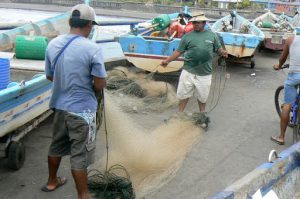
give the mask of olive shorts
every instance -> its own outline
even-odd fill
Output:
[[[52,142],[50,146],[48,155],[51,157],[60,157],[70,155],[71,170],[85,170],[88,166],[94,162],[95,150],[95,141],[91,142],[93,143],[88,142],[89,138],[89,125],[84,118],[70,113],[66,111],[56,109],[54,114],[54,122],[53,135]]]

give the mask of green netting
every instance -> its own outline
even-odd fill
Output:
[[[262,23],[262,27],[265,28],[272,28],[272,23],[268,21],[263,21]]]
[[[168,27],[171,21],[170,17],[168,16],[170,15],[165,14],[161,14],[163,15],[160,15],[156,17],[152,20],[152,25],[155,25],[154,30],[159,31],[163,30]]]
[[[48,42],[48,38],[47,37],[39,36],[31,36],[19,35],[16,37],[15,48],[16,58],[21,59],[25,59],[44,60],[45,58],[45,53],[47,46]]]

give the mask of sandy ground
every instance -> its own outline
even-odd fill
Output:
[[[277,86],[283,83],[286,73],[273,71],[272,66],[278,58],[280,53],[264,51],[255,55],[256,61],[256,68],[251,70],[248,66],[230,65],[226,68],[231,77],[227,82],[224,92],[218,105],[210,114],[211,122],[209,129],[204,135],[201,140],[188,155],[176,176],[172,181],[157,192],[147,196],[146,199],[162,199],[175,198],[196,199],[209,198],[266,161],[270,150],[275,149],[280,151],[292,145],[292,130],[288,129],[285,146],[279,146],[270,141],[270,136],[279,133],[279,119],[274,106],[274,93]],[[60,175],[69,177],[67,185],[51,193],[44,193],[39,189],[47,180],[47,151],[51,140],[52,116],[23,139],[26,149],[26,161],[24,167],[18,171],[11,171],[4,168],[4,159],[0,159],[0,198],[21,199],[33,199],[42,198],[47,199],[76,198],[76,193],[70,171],[68,158],[64,159],[59,171]],[[176,112],[175,108],[160,114],[131,114],[131,117],[146,128],[151,129]],[[193,112],[197,107],[194,99],[188,104],[187,112]],[[97,149],[104,150],[104,145]]]

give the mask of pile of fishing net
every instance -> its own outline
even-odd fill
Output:
[[[126,67],[117,67],[112,70],[108,72],[107,85],[107,89],[108,91],[118,103],[122,108],[125,112],[139,112],[158,111],[162,111],[177,104],[176,95],[174,86],[166,82],[162,81],[154,81],[152,73],[144,74],[146,73],[137,73],[129,71]]]
[[[140,126],[139,122],[143,123],[141,116],[139,121],[135,120],[122,110],[109,95],[105,95],[105,129],[108,139],[107,154],[107,158],[102,154],[105,143],[105,134],[101,132],[97,139],[97,152],[98,160],[93,166],[94,171],[89,172],[89,186],[92,193],[109,198],[113,195],[123,196],[121,198],[130,198],[134,196],[137,198],[142,198],[148,194],[155,192],[175,177],[176,173],[180,168],[186,156],[194,145],[199,141],[204,130],[197,125],[200,117],[193,115],[189,115],[182,113],[171,116],[170,119],[163,121],[159,120],[155,123],[150,122],[153,128],[149,129],[144,126]],[[114,165],[121,165],[126,168],[126,172],[122,169],[111,170],[106,168],[114,168]],[[153,114],[153,120],[160,117]],[[105,171],[101,173],[97,171]]]

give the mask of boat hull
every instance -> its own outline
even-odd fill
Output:
[[[235,33],[219,32],[218,34],[223,43],[223,44],[225,48],[228,53],[229,54],[235,57],[240,58],[253,56],[254,53],[256,49],[260,43],[260,38],[254,35],[239,34]]]
[[[144,70],[151,72],[167,73],[168,72],[178,71],[183,65],[183,58],[179,58],[179,59],[172,62],[165,68],[160,65],[161,61],[166,59],[168,56],[172,55],[174,51],[179,47],[180,39],[169,40],[165,38],[146,37],[131,35],[126,35],[118,38],[118,42],[119,42],[126,57],[128,61],[132,63],[137,67]]]
[[[52,83],[46,79],[45,75],[43,75],[32,79],[32,80],[25,82],[25,85],[19,84],[6,89],[0,91],[0,130],[0,137],[1,137],[13,131],[18,128],[45,112],[49,109],[49,102],[51,94]]]
[[[125,53],[125,55],[128,61],[135,65],[137,67],[150,72],[166,73],[173,72],[177,71],[181,69],[183,65],[183,59],[179,59],[169,63],[167,67],[164,67],[160,66],[161,62],[167,58],[167,56],[160,56],[140,54]]]

